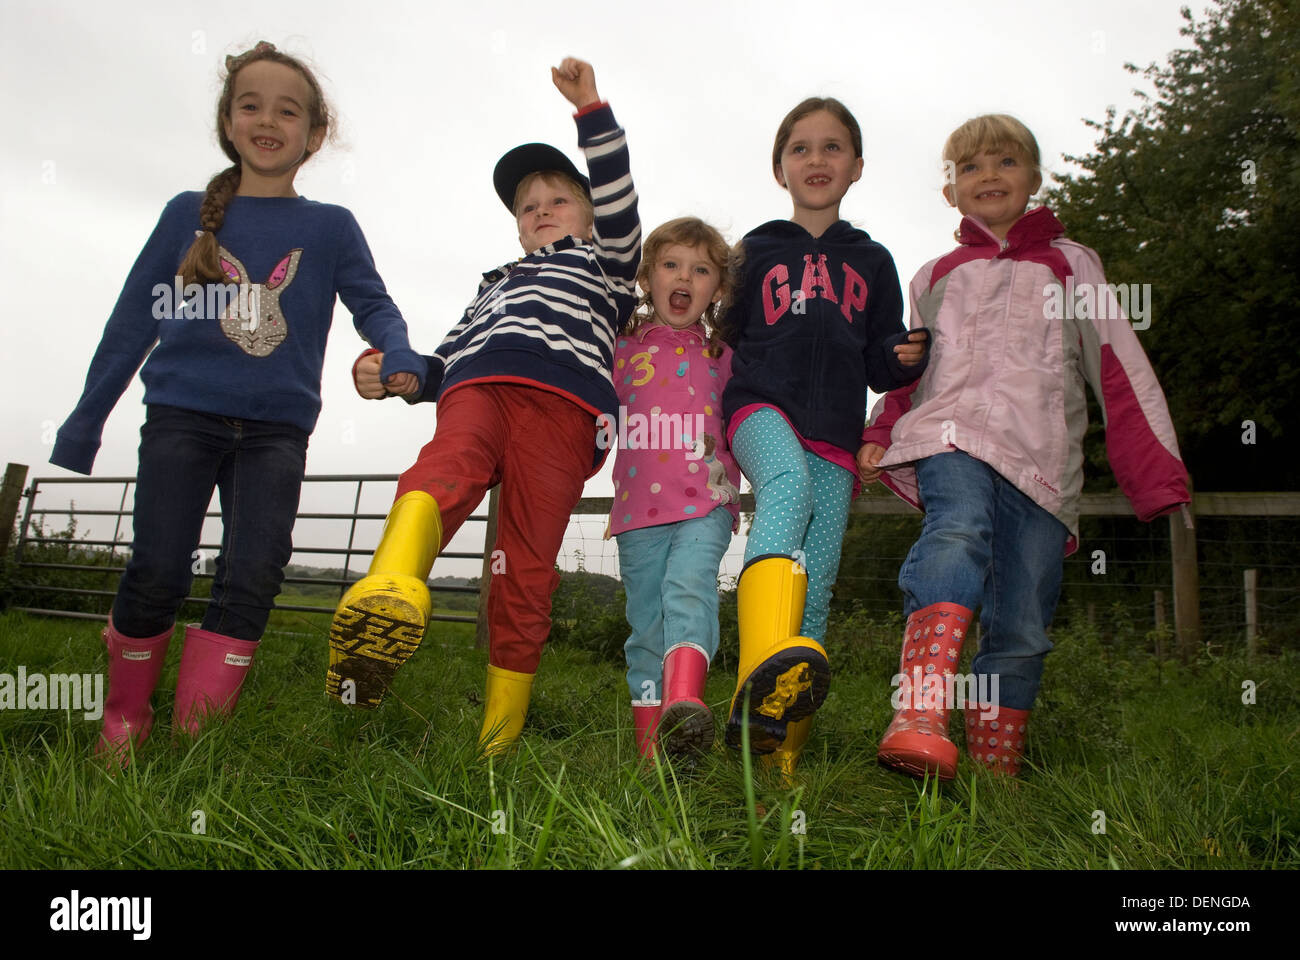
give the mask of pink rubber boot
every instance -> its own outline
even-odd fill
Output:
[[[679,644],[666,653],[663,663],[663,704],[660,719],[661,739],[665,752],[677,756],[706,754],[712,745],[715,735],[713,716],[703,697],[709,662],[703,651],[691,644]]]
[[[102,734],[96,746],[96,755],[114,755],[124,768],[129,762],[130,744],[138,749],[148,737],[153,724],[153,711],[150,700],[162,670],[173,627],[151,638],[138,639],[125,636],[116,629],[110,618],[102,634],[108,650],[108,691],[104,705]]]
[[[661,712],[661,705],[660,701],[644,702],[632,701],[632,707],[634,728],[639,756],[646,759],[653,758],[657,742],[656,732]]]
[[[173,720],[175,728],[196,736],[211,715],[229,716],[237,704],[244,679],[250,668],[258,642],[241,640],[200,629],[191,623],[187,628],[177,684]]]

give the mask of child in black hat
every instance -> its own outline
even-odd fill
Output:
[[[559,151],[545,144],[525,144],[503,155],[494,172],[494,187],[516,221],[525,257],[485,274],[476,297],[434,354],[420,399],[439,402],[435,436],[399,481],[396,498],[368,574],[343,596],[332,625],[328,692],[346,703],[377,706],[395,673],[421,642],[431,609],[426,583],[434,558],[492,486],[500,483],[500,512],[489,599],[490,650],[485,719],[479,741],[487,753],[500,753],[518,737],[526,715],[532,682],[550,626],[550,597],[559,580],[554,567],[572,509],[609,451],[598,441],[598,422],[616,422],[618,401],[610,377],[616,334],[634,309],[641,233],[624,132],[597,93],[592,66],[571,57],[552,70],[553,83],[572,104],[590,180]],[[370,398],[385,395],[378,375],[380,354],[361,359],[354,370],[359,392]]]

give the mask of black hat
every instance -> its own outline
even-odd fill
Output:
[[[514,148],[501,157],[494,170],[493,179],[496,192],[513,216],[514,212],[513,206],[519,183],[529,174],[545,171],[557,171],[580,184],[590,198],[590,184],[588,179],[581,174],[565,154],[550,145],[541,143],[529,143]]]

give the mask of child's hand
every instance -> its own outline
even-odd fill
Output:
[[[384,383],[389,395],[398,396],[405,396],[412,395],[418,392],[420,384],[418,379],[414,374],[407,372],[393,374]]]
[[[877,465],[884,455],[886,449],[875,443],[867,443],[858,451],[856,459],[860,477],[864,484],[875,482],[884,471]]]
[[[386,396],[386,391],[380,380],[380,373],[382,365],[383,353],[378,351],[364,353],[355,363],[353,368],[354,386],[361,397],[369,399],[379,399]]]
[[[566,99],[577,109],[581,109],[600,100],[596,87],[593,68],[589,63],[570,57],[564,59],[558,68],[552,67],[551,72],[553,83]]]
[[[894,351],[900,363],[905,366],[916,365],[922,361],[924,354],[925,344],[928,338],[928,334],[925,330],[912,331],[908,336],[908,343],[896,345]]]

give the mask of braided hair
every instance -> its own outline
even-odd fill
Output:
[[[200,206],[200,232],[186,253],[178,269],[184,283],[225,281],[226,277],[220,266],[216,234],[223,224],[227,206],[237,191],[241,180],[241,158],[225,130],[234,97],[235,79],[241,69],[251,63],[267,60],[293,68],[301,74],[313,96],[308,108],[311,129],[330,129],[333,124],[332,113],[319,84],[311,70],[297,58],[279,51],[270,42],[260,41],[255,47],[236,56],[226,56],[226,75],[216,111],[216,126],[219,142],[223,152],[232,162],[231,166],[216,174],[208,183]],[[312,155],[309,149],[303,161]]]

